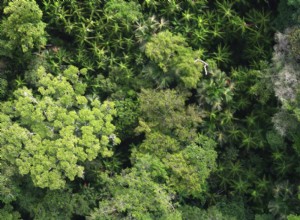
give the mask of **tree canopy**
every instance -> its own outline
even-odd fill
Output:
[[[68,220],[91,219],[192,220],[196,219],[239,220],[299,220],[300,210],[300,132],[300,84],[299,61],[300,55],[299,0],[209,0],[166,1],[152,0],[63,0],[2,0],[0,7],[0,219],[57,219]]]
[[[36,93],[26,87],[20,88],[15,91],[13,100],[1,103],[1,146],[2,158],[18,166],[20,174],[30,174],[35,185],[41,187],[48,187],[51,189],[58,189],[64,187],[67,178],[72,181],[76,176],[84,178],[84,167],[78,163],[88,160],[90,161],[96,158],[100,153],[102,157],[109,157],[113,154],[111,146],[119,143],[119,139],[113,133],[115,128],[111,123],[113,119],[111,115],[115,114],[113,102],[105,102],[101,104],[99,100],[84,96],[86,85],[80,81],[79,75],[86,74],[86,69],[81,70],[71,65],[60,74],[56,76],[46,72],[45,68],[41,67],[36,70]]]

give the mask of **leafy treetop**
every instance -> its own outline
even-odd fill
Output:
[[[187,88],[195,88],[200,78],[203,67],[202,63],[196,61],[198,57],[198,53],[190,48],[186,42],[184,37],[180,35],[174,35],[168,31],[164,31],[153,36],[150,40],[146,45],[145,52],[147,57],[152,61],[159,67],[160,71],[158,76],[154,75],[149,77],[157,79],[157,82],[162,82],[158,85],[163,87],[165,83],[166,84],[176,83],[180,85],[180,84]]]
[[[14,1],[10,1],[8,6],[4,10],[4,14],[8,16],[3,19],[0,28],[0,46],[1,50],[0,54],[4,56],[12,57],[14,54],[30,52],[35,49],[39,49],[46,44],[46,34],[45,30],[46,24],[42,20],[42,12],[36,2],[32,0],[16,0]]]
[[[119,140],[113,133],[115,129],[111,122],[115,113],[114,107],[114,103],[106,101],[101,104],[98,99],[90,99],[84,96],[86,85],[80,81],[79,75],[87,73],[85,69],[79,70],[77,67],[71,66],[55,77],[40,66],[36,73],[38,94],[36,95],[29,89],[25,87],[19,89],[14,92],[14,100],[2,103],[0,117],[0,124],[1,134],[0,138],[2,159],[8,161],[18,166],[20,174],[30,174],[35,185],[44,188],[56,189],[64,187],[67,178],[73,181],[76,176],[80,177],[84,177],[84,167],[79,163],[87,160],[91,161],[97,157],[99,153],[104,157],[110,157],[113,153],[109,146],[115,144],[119,143]]]

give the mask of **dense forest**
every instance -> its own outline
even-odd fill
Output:
[[[154,220],[300,220],[300,0],[89,0],[1,0],[0,5],[0,219],[7,220],[23,219],[52,220],[115,220],[119,219]]]

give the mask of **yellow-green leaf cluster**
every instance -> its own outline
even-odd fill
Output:
[[[115,127],[111,124],[115,112],[113,103],[106,101],[102,103],[98,100],[88,100],[84,95],[86,85],[81,82],[79,76],[81,72],[78,68],[71,66],[60,74],[54,76],[41,67],[37,70],[37,94],[25,87],[19,89],[14,92],[14,101],[3,103],[3,113],[1,113],[1,137],[0,141],[5,159],[13,161],[19,168],[20,175],[29,174],[35,185],[44,188],[56,189],[61,188],[65,185],[66,179],[72,180],[76,177],[84,177],[84,167],[79,163],[88,160],[90,161],[96,158],[99,154],[103,157],[107,157],[112,156],[113,152],[109,146],[119,143],[119,139],[113,134]],[[80,84],[82,90],[76,90]]]
[[[1,37],[0,38],[1,54],[5,56],[10,56],[17,51],[24,53],[32,51],[34,49],[39,49],[46,44],[46,34],[45,30],[46,24],[42,20],[42,12],[36,2],[32,0],[16,0],[14,1],[10,1],[8,6],[4,9],[4,13],[7,17],[3,19],[3,20],[0,26]]]

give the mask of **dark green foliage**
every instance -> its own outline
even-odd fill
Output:
[[[198,124],[202,121],[201,116],[199,112],[196,107],[191,105],[187,107],[185,105],[185,95],[181,94],[175,90],[164,90],[160,91],[150,90],[142,90],[139,96],[141,115],[139,122],[139,125],[136,129],[137,132],[144,132],[159,131],[165,134],[174,135],[180,140],[185,141],[193,140],[196,136],[196,129]]]
[[[211,207],[207,210],[201,209],[197,207],[187,206],[183,206],[182,208],[181,206],[182,214],[182,218],[183,220],[198,219],[208,220],[212,219],[225,220],[229,218],[229,216],[225,216],[215,207]],[[231,217],[232,220],[234,220],[236,219]]]
[[[255,220],[273,220],[273,216],[268,214],[259,214],[255,215]]]
[[[274,194],[274,198],[273,200],[269,202],[268,207],[271,213],[275,216],[282,219],[286,218],[289,213],[291,213],[291,208],[297,208],[291,206],[290,203],[294,203],[295,204],[296,200],[294,200],[293,195],[294,193],[292,187],[287,181],[279,183],[275,185],[273,190]]]
[[[209,219],[226,220],[242,220],[251,219],[251,216],[247,215],[248,214],[244,207],[244,205],[242,201],[229,202],[227,201],[219,201],[215,206],[211,206],[206,210],[193,206],[183,206],[179,208],[182,212],[182,220],[196,219],[211,220]]]
[[[108,193],[105,199],[99,203],[99,208],[97,208],[92,212],[88,218],[92,220],[101,219],[164,219],[177,220],[181,219],[180,213],[174,209],[172,202],[172,193],[168,192],[167,188],[163,185],[158,184],[152,181],[147,172],[143,171],[138,171],[132,168],[131,172],[125,172],[113,178],[106,176],[102,176],[102,178],[108,188]]]
[[[122,100],[120,100],[115,102],[115,106],[117,113],[116,121],[115,123],[117,130],[118,134],[119,134],[121,139],[124,140],[134,135],[134,129],[137,127],[138,123],[139,111],[139,107],[137,101],[135,101],[129,98],[126,99]]]
[[[43,192],[39,190],[32,195],[32,188],[26,190],[31,190],[24,193],[21,198],[20,206],[30,214],[31,218],[36,219],[43,220],[47,220],[58,219],[56,220],[72,219],[72,215],[79,215],[83,216],[89,214],[91,210],[90,206],[95,202],[90,199],[95,199],[89,196],[90,189],[84,186],[79,192],[75,193],[69,189],[52,191],[46,190],[48,191]]]
[[[242,220],[297,219],[300,212],[299,195],[300,154],[299,35],[299,1],[258,0],[254,1],[238,0],[201,0],[195,1],[159,0],[23,0],[7,1],[0,2],[0,55],[0,146],[0,219],[159,219],[166,220],[193,219]],[[273,51],[275,25],[282,33],[275,34],[275,46]]]
[[[8,87],[8,83],[6,77],[3,73],[1,74],[0,72],[0,99],[2,99],[7,95]]]
[[[300,51],[300,30],[299,28],[295,28],[290,34],[289,36],[289,40],[292,53],[295,58],[298,59],[300,58],[299,49]]]
[[[19,213],[15,211],[13,211],[13,207],[9,205],[5,205],[4,207],[0,209],[0,217],[1,219],[12,220],[17,220],[22,219],[20,213]]]
[[[1,185],[0,190],[0,199],[1,203],[8,205],[12,202],[16,201],[20,193],[20,188],[18,187],[19,181],[19,175],[16,174],[18,170],[9,163],[2,162],[1,164],[1,168],[0,170],[2,175],[1,176],[0,181]]]
[[[288,0],[287,3],[288,1],[288,5],[292,7],[295,11],[292,15],[293,15],[293,19],[298,23],[300,21],[299,12],[300,14],[299,9],[300,8],[298,8],[300,4],[300,2],[297,0]]]
[[[293,17],[294,12],[295,14],[296,8],[289,4],[289,1],[284,0],[280,0],[278,4],[278,10],[277,8],[278,14],[274,22],[276,26],[276,27],[279,31],[283,31],[286,27],[291,27],[295,25],[297,23]]]
[[[204,136],[199,135],[186,146],[182,145],[174,139],[159,133],[151,133],[146,136],[145,141],[140,146],[133,150],[132,159],[133,164],[140,170],[145,170],[149,172],[153,178],[160,182],[164,183],[171,189],[177,192],[180,196],[185,197],[191,196],[200,198],[203,192],[206,188],[206,179],[213,170],[215,170],[215,165],[216,153],[214,150],[216,143],[212,140]]]

